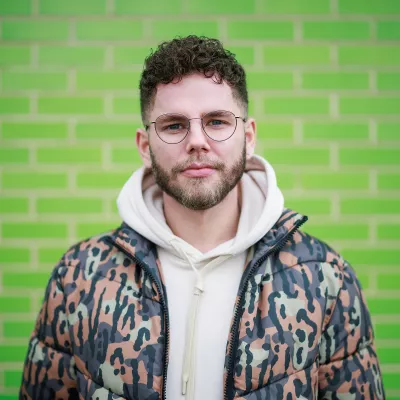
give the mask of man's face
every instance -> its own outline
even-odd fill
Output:
[[[246,146],[244,130],[244,122],[238,117],[235,134],[225,141],[219,142],[214,141],[207,136],[202,129],[200,119],[191,120],[189,133],[182,142],[175,144],[168,144],[162,141],[157,135],[154,124],[149,127],[149,149],[151,164],[156,182],[163,191],[185,207],[195,210],[204,210],[212,207],[221,202],[236,185],[244,173],[246,158]],[[220,110],[230,111],[236,116],[244,117],[241,108],[233,97],[231,89],[227,83],[218,84],[200,74],[195,74],[184,77],[180,82],[158,86],[154,106],[150,113],[150,121],[154,121],[159,115],[170,113],[177,113],[182,114],[189,118],[198,118],[209,112]]]

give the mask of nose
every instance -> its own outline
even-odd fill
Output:
[[[186,149],[188,153],[199,152],[208,152],[210,149],[209,140],[210,140],[203,130],[202,123],[200,118],[194,118],[190,120],[190,125],[188,134],[186,138]]]

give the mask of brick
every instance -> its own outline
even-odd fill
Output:
[[[360,284],[362,289],[367,289],[369,286],[369,276],[366,274],[357,274],[357,278]]]
[[[385,372],[383,375],[383,385],[385,389],[385,390],[390,389],[399,389],[400,387],[400,382],[398,376],[398,372],[393,373]],[[398,396],[395,396],[391,397],[387,397],[387,399],[385,400],[398,400]]]
[[[293,89],[293,74],[290,72],[282,72],[278,73],[272,72],[249,72],[246,74],[247,86],[249,90],[266,89],[270,89],[274,90],[279,89],[285,90],[286,89]]]
[[[329,165],[329,150],[325,148],[293,148],[275,148],[267,145],[267,148],[264,152],[264,156],[272,165],[277,164],[296,166],[325,166]]]
[[[321,123],[305,122],[303,125],[303,138],[307,140],[367,140],[369,137],[369,129],[368,124],[356,123],[333,122],[325,123]]]
[[[82,164],[92,163],[99,164],[101,161],[101,149],[92,147],[83,148],[74,146],[76,147],[66,148],[65,146],[63,149],[57,148],[59,147],[39,148],[37,151],[37,161],[40,163],[72,164],[73,165],[77,163],[84,163]]]
[[[65,223],[56,223],[34,222],[21,223],[17,222],[11,223],[3,223],[2,229],[4,238],[15,239],[50,239],[54,238],[59,239],[63,239],[67,237],[67,227]]]
[[[0,347],[0,362],[20,362],[24,361],[27,352],[27,348],[26,345],[22,346],[1,344]]]
[[[245,65],[249,65],[254,64],[254,48],[249,46],[227,46],[228,50],[235,54],[237,61],[241,64]]]
[[[279,188],[282,189],[293,189],[295,186],[295,178],[294,174],[290,173],[279,172],[277,175],[277,179]]]
[[[320,239],[325,241],[342,240],[350,240],[354,239],[359,240],[361,239],[364,240],[368,239],[369,235],[369,228],[367,224],[356,224],[334,223],[328,223],[330,224],[319,225],[315,225],[310,224],[309,228],[304,228],[306,232]]]
[[[382,240],[389,239],[400,239],[400,225],[398,224],[378,224],[377,229],[377,238]]]
[[[12,313],[10,314],[17,312],[29,312],[30,310],[30,301],[29,297],[16,297],[6,296],[0,295],[0,313]],[[1,355],[1,350],[0,353]]]
[[[30,73],[10,72],[4,71],[2,75],[3,90],[67,90],[67,73],[52,73],[48,72],[44,73]]]
[[[381,140],[400,140],[400,123],[389,123],[383,122],[377,124],[377,129],[378,139]]]
[[[400,73],[378,73],[377,76],[377,86],[379,90],[400,90]]]
[[[369,188],[369,173],[304,173],[300,175],[300,181],[301,185],[304,189],[327,190],[334,190],[338,189],[349,190],[364,190]]]
[[[378,21],[377,24],[377,38],[380,40],[399,40],[400,38],[400,21]]]
[[[115,163],[127,163],[133,165],[139,165],[143,164],[138,151],[135,147],[130,149],[125,147],[126,148],[116,148],[112,149],[112,162]]]
[[[0,66],[26,66],[30,64],[30,48],[23,46],[0,46]]]
[[[0,249],[0,262],[9,264],[10,263],[28,263],[30,260],[30,253],[29,249],[25,248],[17,247],[5,247],[1,246]]]
[[[143,65],[146,57],[150,55],[150,46],[118,46],[113,49],[114,53],[114,65],[120,66]]]
[[[34,320],[30,321],[4,321],[3,327],[4,337],[7,338],[25,338],[29,337],[32,332],[34,328],[35,322]]]
[[[293,65],[295,66],[300,65],[330,65],[330,50],[328,46],[300,45],[295,46],[269,46],[264,48],[264,63],[268,65],[286,65],[284,66]]]
[[[77,86],[78,90],[111,90],[118,89],[120,90],[137,89],[139,85],[140,73],[138,72],[79,72],[77,75]]]
[[[77,225],[77,235],[80,241],[81,240],[82,240],[98,234],[108,232],[116,228],[117,225],[109,222],[105,222],[101,223],[82,223]]]
[[[0,148],[0,164],[23,164],[28,163],[29,156],[28,149],[24,148],[7,148],[3,146],[3,148]]]
[[[246,39],[255,40],[259,39],[266,40],[292,40],[294,37],[294,26],[292,22],[288,21],[250,21],[228,20],[228,37],[232,39],[238,39],[242,40]]]
[[[27,289],[43,289],[46,285],[49,279],[49,273],[44,273],[34,272],[30,273],[25,271],[23,273],[3,272],[2,280],[4,287],[10,288]]]
[[[298,199],[300,198],[292,198],[285,196],[285,206],[298,212],[302,214],[310,217],[316,215],[329,215],[331,212],[331,201],[328,199],[304,198]]]
[[[371,215],[400,214],[400,201],[397,199],[386,199],[382,198],[374,199],[370,199],[364,197],[360,198],[352,199],[347,199],[341,200],[340,207],[342,214],[365,215]]]
[[[386,323],[375,323],[374,326],[376,337],[378,340],[385,339],[398,339],[399,334],[400,330],[400,324],[392,323],[394,324]]]
[[[140,115],[140,101],[138,97],[114,97],[113,104],[113,109],[114,113],[119,114],[133,114]]]
[[[313,72],[308,73],[303,73],[302,80],[302,88],[307,89],[328,90],[332,89],[345,90],[352,90],[369,89],[369,75],[366,73],[326,72],[319,73]]]
[[[131,173],[98,172],[90,173],[82,172],[77,174],[77,188],[90,189],[96,188],[103,189],[120,189],[123,185],[128,179]]]
[[[400,49],[395,46],[377,46],[370,45],[366,46],[339,46],[338,51],[338,56],[339,64],[344,66],[348,65],[359,66],[367,66],[371,65],[382,66],[391,66],[400,64]]]
[[[12,1],[1,1],[0,4],[0,15],[4,17],[5,16],[17,15],[20,16],[27,16],[31,14],[31,0],[14,0]]]
[[[1,214],[12,213],[27,213],[29,209],[28,198],[4,197],[4,196],[0,198],[0,212]]]
[[[289,140],[293,140],[293,124],[288,122],[271,122],[257,121],[257,137],[261,139],[268,139]]]
[[[28,114],[30,110],[30,102],[29,98],[19,97],[4,97],[0,99],[0,114]]]
[[[20,370],[18,371],[4,371],[4,384],[6,388],[12,388],[10,387],[18,388],[20,387],[22,380],[22,371]],[[0,397],[1,399],[2,400],[4,399]]]
[[[400,290],[400,274],[386,274],[380,273],[377,278],[377,288],[380,290]]]
[[[191,0],[188,4],[188,12],[195,14],[209,14],[212,9],[212,15],[219,14],[250,14],[255,12],[255,0],[247,0],[245,3],[241,0],[230,0],[229,5],[223,2],[216,2],[213,0]]]
[[[76,22],[76,36],[78,40],[135,40],[143,38],[143,24],[141,21],[123,20],[112,20],[108,18],[104,20],[81,20]]]
[[[377,352],[379,359],[380,364],[393,364],[397,363],[400,358],[400,348],[391,348],[381,347],[377,349]]]
[[[308,21],[303,23],[303,38],[309,40],[361,40],[370,38],[370,32],[369,23],[358,21]]]
[[[399,253],[397,249],[382,249],[378,248],[372,249],[370,246],[369,248],[359,249],[348,249],[346,248],[342,249],[342,253],[345,258],[354,266],[361,264],[377,266],[378,265],[395,265],[399,263],[398,254]]]
[[[39,5],[39,13],[45,15],[78,15],[76,16],[85,15],[106,15],[106,0],[86,0],[83,2],[79,0],[71,0],[67,1],[61,0],[40,0]]]
[[[329,115],[329,99],[326,97],[269,97],[264,100],[264,111],[266,114],[289,115]]]
[[[3,40],[22,40],[26,41],[49,40],[53,41],[60,40],[68,40],[68,21],[36,20],[27,20],[15,21],[5,20],[2,24],[2,36]]]
[[[219,37],[218,23],[214,21],[188,20],[185,19],[184,21],[180,20],[159,20],[151,22],[152,37],[159,40],[167,40],[179,36],[184,37],[192,34],[200,36],[205,36],[215,38]]]
[[[339,150],[339,156],[340,164],[345,165],[369,165],[367,166],[375,165],[395,165],[400,164],[400,149],[378,149],[374,148],[368,149],[352,148],[354,149],[343,148]]]
[[[37,199],[37,211],[42,214],[53,213],[61,214],[70,213],[99,213],[103,211],[102,200],[101,198],[66,198],[41,198]]]
[[[14,395],[0,394],[0,400],[17,400],[17,397]],[[391,400],[393,399],[389,399],[387,400]]]
[[[83,46],[76,47],[70,46],[39,46],[39,59],[38,61],[40,66],[96,66],[103,65],[105,61],[105,47]]]
[[[5,139],[35,139],[66,139],[68,134],[67,129],[67,123],[39,122],[4,122],[2,128],[2,137]]]
[[[55,265],[62,257],[66,250],[66,248],[39,248],[38,254],[39,262],[42,263],[49,263],[53,265]]]
[[[330,8],[329,0],[287,0],[283,2],[279,0],[263,0],[265,13],[272,14],[329,14]]]
[[[142,15],[146,14],[151,15],[174,15],[182,13],[182,0],[171,0],[167,2],[160,0],[153,0],[150,2],[133,2],[130,0],[115,0],[115,15]]]
[[[400,174],[388,173],[389,174],[380,173],[382,174],[378,174],[378,189],[383,190],[393,189],[392,190],[400,189]]]
[[[70,97],[43,97],[38,99],[38,114],[83,114],[101,115],[103,112],[103,102],[101,98],[96,98]]]
[[[367,2],[363,0],[354,0],[350,1],[346,0],[339,0],[338,3],[339,12],[343,14],[393,14],[400,13],[400,3],[396,1],[390,0],[381,0],[378,2]]]
[[[400,97],[348,97],[344,98],[339,98],[339,110],[341,114],[345,115],[354,114],[377,115],[395,115],[399,113],[400,107]]]
[[[24,172],[23,173],[17,172],[13,172],[3,171],[2,184],[3,188],[8,189],[56,189],[67,188],[68,184],[68,178],[67,173],[54,173],[52,172],[48,173],[42,172],[38,173]]]
[[[84,123],[84,122],[76,124],[76,137],[79,139],[89,139],[100,140],[104,139],[109,140],[127,139],[131,140],[134,136],[137,128],[142,126],[142,122],[138,120],[137,123],[125,123],[121,122],[111,123],[108,122],[104,123]]]

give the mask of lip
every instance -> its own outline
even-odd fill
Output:
[[[213,168],[210,164],[200,163],[191,163],[185,170],[185,171],[191,169],[189,170],[202,169],[208,168],[209,169],[213,169]]]
[[[181,173],[184,175],[188,177],[206,177],[214,173],[215,169],[211,166],[207,164],[202,164],[194,163],[190,165]]]

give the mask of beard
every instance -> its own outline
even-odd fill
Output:
[[[163,168],[158,162],[150,146],[150,154],[152,165],[152,170],[157,184],[161,190],[173,198],[183,206],[193,210],[206,210],[220,203],[237,184],[243,175],[245,170],[246,158],[246,148],[245,144],[239,158],[235,161],[231,167],[227,167],[223,162],[210,160],[204,157],[191,158],[185,162],[176,165],[169,171]],[[209,177],[219,173],[219,180],[211,186],[207,182],[208,177],[196,177],[188,178],[187,183],[182,184],[178,182],[179,174],[193,162],[203,162],[211,165],[217,171]]]

